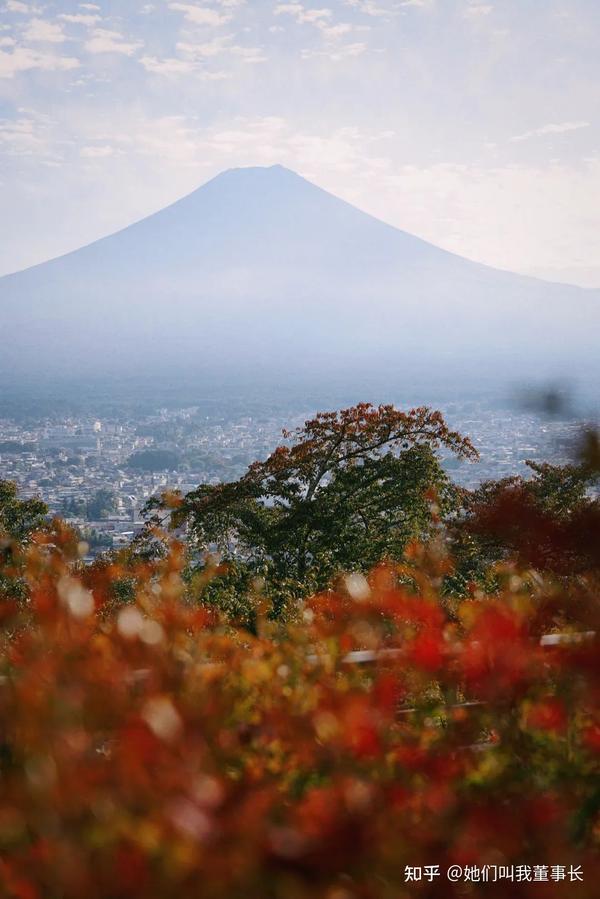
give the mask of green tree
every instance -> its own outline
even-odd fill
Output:
[[[112,512],[116,510],[116,498],[114,492],[105,488],[98,489],[88,502],[86,508],[87,518],[90,520],[98,520],[108,516]]]
[[[19,557],[21,551],[30,539],[33,533],[45,526],[48,509],[41,499],[35,498],[23,500],[19,498],[17,485],[12,482],[0,480],[0,601],[8,599],[23,599],[26,595],[26,588],[20,576],[21,564]]]
[[[218,485],[203,485],[185,497],[171,515],[172,526],[187,525],[191,548],[204,553],[215,549],[244,568],[265,577],[276,597],[295,596],[326,586],[333,575],[346,570],[366,570],[383,558],[399,558],[409,539],[426,536],[431,526],[430,502],[434,495],[441,509],[447,511],[456,503],[456,492],[444,472],[434,450],[443,447],[466,459],[477,457],[471,442],[447,427],[440,413],[423,407],[403,412],[390,405],[361,404],[338,412],[321,413],[294,432],[283,432],[287,442],[274,451],[266,461],[254,463],[240,480]],[[166,502],[152,502],[149,508],[166,508]]]
[[[0,533],[5,539],[19,543],[27,541],[33,532],[43,526],[48,509],[44,502],[37,498],[23,500],[19,499],[17,485],[12,482],[0,480]]]
[[[128,459],[125,466],[130,469],[146,472],[171,471],[177,469],[180,463],[180,459],[177,453],[164,449],[148,449],[135,452]]]

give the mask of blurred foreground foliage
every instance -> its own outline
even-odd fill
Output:
[[[535,466],[531,480],[511,479],[467,493],[449,491],[448,506],[425,477],[422,497],[402,481],[402,465],[420,466],[432,447],[403,439],[400,468],[384,453],[356,466],[346,459],[323,480],[326,546],[334,548],[335,514],[340,515],[340,558],[310,575],[310,557],[294,602],[276,607],[278,593],[245,558],[192,564],[195,548],[153,526],[147,542],[86,567],[79,538],[60,521],[43,524],[13,506],[17,495],[6,488],[3,539],[0,642],[0,895],[16,899],[103,899],[201,896],[210,899],[401,899],[405,897],[561,896],[594,899],[600,874],[600,530],[597,501],[589,497],[590,467]],[[289,528],[293,566],[303,565],[298,536],[316,540],[301,513],[313,461],[288,451],[252,470],[261,496],[289,492],[290,502],[264,506],[276,540]],[[406,866],[439,865],[442,872],[452,865],[581,865],[583,882],[450,883],[446,877],[406,884]],[[386,562],[355,566],[351,548],[366,546],[337,495],[353,488],[374,502],[373,522],[385,521],[407,496],[418,506],[417,526],[387,544],[386,529],[374,530]],[[374,458],[382,462],[384,496],[376,497],[368,475]],[[306,586],[330,570],[335,578],[307,597]],[[333,420],[316,420],[328,441]],[[251,523],[261,513],[250,490]],[[381,420],[369,420],[370,440]],[[187,508],[175,497],[174,511]]]

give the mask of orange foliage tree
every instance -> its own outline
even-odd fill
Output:
[[[181,499],[153,500],[148,506],[163,509],[173,505],[172,524],[187,526],[188,544],[200,554],[216,547],[232,564],[229,569],[234,595],[242,592],[244,583],[257,576],[264,578],[272,596],[275,617],[285,617],[286,598],[294,599],[326,586],[338,571],[350,568],[365,571],[384,558],[400,558],[409,539],[426,537],[431,531],[430,500],[435,493],[437,503],[445,512],[457,506],[458,492],[449,480],[436,454],[441,449],[464,460],[478,457],[470,441],[448,427],[440,413],[423,406],[404,412],[392,406],[362,403],[341,411],[321,413],[293,432],[284,432],[287,443],[277,448],[266,460],[253,463],[239,481],[214,485],[202,485]],[[235,567],[240,576],[232,583],[231,570]]]

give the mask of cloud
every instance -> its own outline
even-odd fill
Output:
[[[356,42],[343,45],[338,44],[339,39],[355,30],[355,26],[344,22],[332,23],[333,12],[330,8],[306,9],[301,3],[285,3],[276,5],[273,11],[276,16],[287,15],[292,16],[299,25],[311,25],[317,28],[326,41],[322,48],[302,48],[300,54],[303,59],[307,59],[320,56],[336,61],[349,57],[360,55],[367,50],[367,44]]]
[[[6,5],[7,11],[12,12],[24,14],[28,13],[29,9],[27,5],[19,0],[7,0]]]
[[[290,3],[286,4],[278,4],[274,9],[274,15],[292,15],[299,24],[317,24],[325,20],[331,19],[333,13],[329,8],[307,10],[302,4],[296,3]]]
[[[234,56],[238,57],[244,64],[258,64],[266,62],[268,58],[261,48],[260,48],[235,45],[230,48],[229,52]]]
[[[15,159],[19,167],[28,160],[40,171],[39,166],[58,166],[63,162],[65,147],[72,142],[69,137],[56,139],[57,120],[46,114],[27,107],[19,107],[17,117],[13,119],[0,119],[0,149],[7,172],[11,157]]]
[[[198,128],[183,116],[171,115],[154,118],[142,118],[129,123],[127,133],[122,135],[124,144],[135,154],[179,166],[196,166],[205,148],[205,143]]]
[[[600,159],[588,161],[584,167],[554,164],[523,166],[506,165],[493,168],[474,166],[441,164],[423,167],[399,166],[382,181],[379,194],[364,192],[364,206],[395,224],[453,252],[504,269],[527,272],[537,269],[583,265],[600,257],[600,227],[590,227],[591,222],[600,222],[596,200],[600,187]],[[397,199],[397,210],[383,208],[383,192],[386,181],[389,194]],[[494,209],[494,228],[481,227],[482,222],[489,221],[489,209]]]
[[[575,122],[567,122],[555,124],[548,124],[540,127],[512,137],[509,139],[513,142],[525,141],[537,137],[555,134],[561,134],[584,129],[590,127],[591,123],[586,121],[579,121]]]
[[[25,154],[29,155],[40,151],[43,143],[36,131],[36,122],[30,118],[20,118],[16,120],[0,120],[0,143],[3,152],[9,155],[20,155]]]
[[[316,57],[325,57],[334,62],[338,62],[348,58],[357,57],[362,55],[368,50],[368,46],[363,42],[353,42],[355,43],[342,44],[335,47],[327,46],[321,49],[304,48],[301,52],[302,59],[308,59]]]
[[[353,31],[353,26],[348,23],[339,23],[334,25],[325,25],[321,27],[322,33],[327,37],[333,40]]]
[[[219,71],[215,72],[206,69],[206,61],[223,57],[234,58],[245,64],[259,64],[267,61],[267,57],[261,47],[244,46],[232,43],[234,35],[226,35],[214,38],[210,41],[194,43],[190,41],[181,41],[176,44],[176,49],[180,55],[176,57],[159,58],[151,56],[142,57],[140,61],[146,70],[154,74],[166,76],[175,76],[193,73],[207,80],[222,80],[232,76],[229,72]]]
[[[193,43],[188,41],[177,42],[176,49],[180,52],[188,59],[193,60],[212,58],[219,56],[227,51],[231,36],[220,36],[206,42]]]
[[[225,35],[204,43],[179,42],[176,47],[187,59],[197,61],[226,56],[236,57],[247,63],[265,62],[267,58],[262,47],[244,46],[232,43],[234,35]]]
[[[64,42],[66,38],[61,25],[49,22],[46,20],[38,18],[34,18],[29,23],[23,34],[24,39],[31,42],[54,43],[60,43]]]
[[[494,6],[491,4],[477,2],[477,0],[472,0],[464,10],[463,15],[467,18],[478,18],[489,15],[494,10]]]
[[[170,57],[161,59],[153,56],[142,56],[139,60],[142,66],[150,73],[165,76],[188,74],[194,71],[195,67],[193,61]]]
[[[232,15],[228,13],[224,14],[219,12],[213,8],[185,3],[175,2],[169,2],[168,5],[171,10],[182,12],[186,20],[194,24],[204,26],[219,26],[227,23],[232,19]]]
[[[110,30],[97,28],[92,31],[91,36],[85,43],[84,46],[87,51],[94,54],[105,53],[115,53],[127,56],[133,56],[136,51],[144,45],[141,41],[128,42],[121,33]]]
[[[382,17],[390,14],[390,10],[378,4],[372,0],[346,0],[346,5],[357,9],[361,12],[372,17]],[[416,5],[420,6],[430,1],[428,0],[407,0],[407,2],[401,3],[400,6],[409,5]]]
[[[104,158],[117,155],[118,151],[116,148],[107,144],[106,145],[96,146],[85,146],[80,149],[80,154],[81,158],[94,159]]]
[[[17,47],[11,52],[0,51],[0,78],[13,78],[17,73],[36,69],[48,71],[65,71],[77,68],[80,64],[79,59],[47,53],[23,47]]]
[[[58,16],[58,18],[71,24],[78,24],[91,27],[101,20],[101,16],[94,13],[80,13],[76,14],[62,14]]]

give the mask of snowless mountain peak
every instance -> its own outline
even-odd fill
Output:
[[[449,357],[457,361],[478,355],[489,366],[507,367],[507,360],[595,357],[600,313],[600,292],[540,282],[470,262],[376,219],[280,165],[229,169],[168,207],[120,231],[55,260],[0,279],[0,369],[68,368],[104,372],[108,367],[138,370],[152,358],[169,367],[200,359],[203,365],[238,366],[246,361],[271,366],[274,373],[310,365],[364,365],[367,370],[414,361],[442,368]]]

